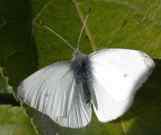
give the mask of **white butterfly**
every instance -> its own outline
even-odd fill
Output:
[[[92,107],[99,121],[104,122],[108,122],[112,120],[116,119],[125,113],[129,108],[132,103],[136,91],[145,81],[151,73],[155,65],[154,61],[146,54],[140,51],[135,50],[123,49],[105,49],[98,51],[96,51],[88,55],[86,55],[77,50],[74,54],[72,60],[64,62],[58,62],[50,65],[36,72],[23,81],[19,86],[17,95],[27,104],[45,114],[58,124],[64,127],[77,128],[85,127],[91,121],[92,113]],[[58,37],[63,38],[56,33]]]

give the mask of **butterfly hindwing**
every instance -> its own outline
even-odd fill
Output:
[[[84,101],[83,89],[82,85],[77,85],[76,89],[74,90],[76,91],[73,99],[73,103],[71,107],[70,114],[69,112],[68,117],[59,117],[58,120],[61,126],[62,125],[70,125],[71,128],[81,128],[87,126],[91,120],[92,112],[91,104],[87,104],[85,100]]]
[[[103,50],[97,51],[91,54],[90,57],[92,67],[93,79],[93,86],[95,93],[98,106],[97,108],[93,105],[94,106],[94,110],[99,120],[103,122],[107,122],[117,118],[126,112],[127,110],[130,106],[133,100],[136,91],[148,77],[152,71],[152,70],[155,65],[153,61],[149,56],[142,52],[134,50],[122,49],[105,49]]]

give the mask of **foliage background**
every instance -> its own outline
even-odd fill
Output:
[[[0,82],[0,135],[37,135],[35,134],[52,135],[58,133],[61,135],[87,135],[91,134],[96,135],[161,135],[161,59],[161,13],[161,0],[79,0],[75,1],[69,0],[16,0],[12,1],[8,0],[1,0],[0,3]],[[73,130],[62,128],[55,124],[45,116],[28,107],[25,109],[19,105],[17,101],[11,96],[12,90],[16,91],[16,88],[20,81],[38,69],[56,61],[71,59],[72,55],[72,51],[66,47],[66,45],[43,26],[47,26],[53,29],[74,45],[76,44],[77,39],[82,23],[83,18],[90,10],[90,15],[86,29],[81,42],[81,50],[84,52],[89,53],[96,49],[105,48],[123,48],[138,49],[147,53],[155,59],[156,67],[152,75],[149,79],[137,94],[133,106],[124,116],[117,120],[106,124],[99,123],[95,117],[87,128]]]

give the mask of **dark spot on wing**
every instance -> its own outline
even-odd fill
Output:
[[[125,78],[129,75],[125,73],[123,76],[125,77],[123,78]]]

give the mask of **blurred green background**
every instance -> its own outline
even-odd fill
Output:
[[[0,0],[0,135],[36,135],[40,134],[45,135],[53,135],[57,133],[57,135],[132,135],[161,135],[161,50],[161,0],[79,0],[75,1],[69,0]],[[26,77],[38,69],[56,61],[67,60],[72,58],[72,51],[59,39],[43,26],[47,26],[53,29],[75,46],[82,24],[82,19],[90,12],[88,23],[80,44],[82,52],[89,53],[96,49],[107,48],[126,48],[142,50],[151,56],[156,61],[156,68],[151,76],[137,94],[132,108],[121,118],[112,122],[104,124],[99,123],[95,116],[93,117],[92,121],[87,128],[79,129],[69,129],[63,128],[53,123],[51,120],[37,112],[27,107],[25,109],[14,103],[14,99],[4,98],[8,96],[11,97],[11,92],[16,90],[17,85]]]

